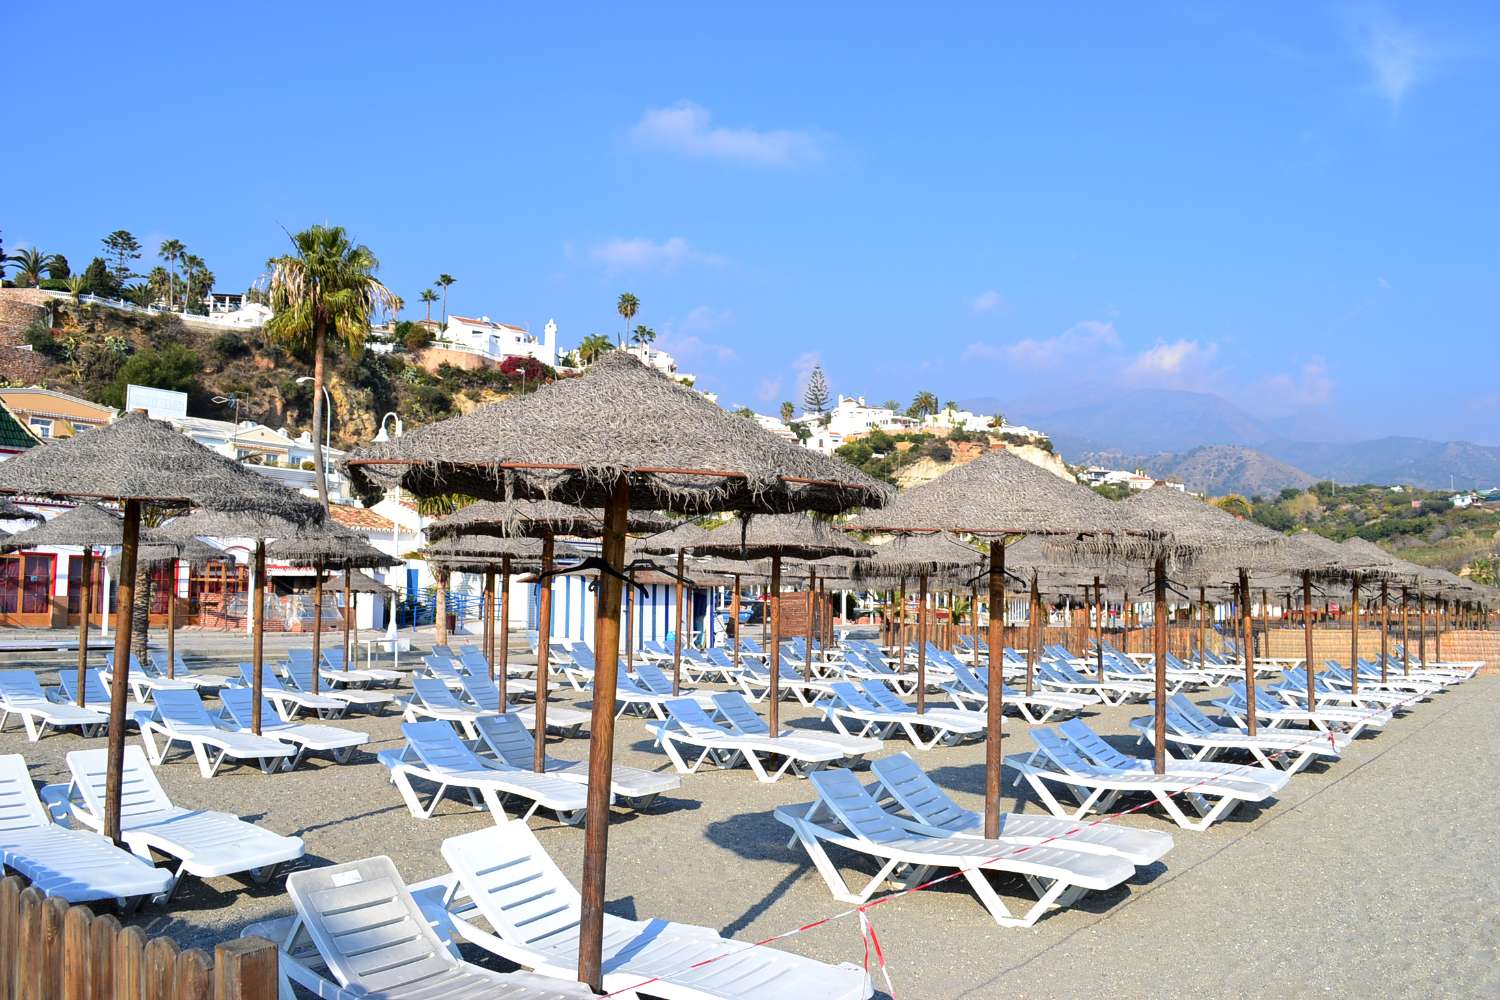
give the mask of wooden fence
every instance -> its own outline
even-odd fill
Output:
[[[122,927],[113,915],[96,915],[87,907],[44,896],[36,888],[23,888],[23,879],[11,876],[0,881],[0,1000],[237,1000],[275,1000],[277,993],[277,947],[264,939],[242,938],[218,945],[213,956],[200,949],[181,950],[169,937],[148,938],[138,927]]]

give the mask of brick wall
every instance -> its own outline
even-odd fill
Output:
[[[0,289],[0,345],[12,346],[24,343],[23,333],[30,324],[39,319],[46,321],[48,314],[45,304],[49,298],[34,289]]]

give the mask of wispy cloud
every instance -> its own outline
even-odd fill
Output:
[[[1369,85],[1394,109],[1398,109],[1411,89],[1428,76],[1435,65],[1443,56],[1441,49],[1435,42],[1407,25],[1400,23],[1386,11],[1372,8],[1356,13],[1351,20],[1351,38],[1356,52],[1370,75]]]
[[[732,322],[733,314],[728,310],[721,310],[706,306],[698,306],[691,310],[680,320],[668,325],[660,337],[660,346],[682,363],[708,363],[728,364],[738,360],[738,354],[731,346],[711,339],[710,335]]]
[[[1313,356],[1294,371],[1273,374],[1252,385],[1250,394],[1259,404],[1276,411],[1298,409],[1323,405],[1331,399],[1336,385],[1322,356]]]
[[[778,401],[782,394],[783,379],[777,377],[768,377],[760,380],[757,386],[755,394],[757,401],[763,404],[767,404]]]
[[[1196,340],[1180,339],[1172,342],[1159,342],[1135,356],[1124,372],[1126,380],[1136,384],[1163,385],[1176,385],[1192,381],[1203,374],[1207,366],[1216,353],[1216,345],[1204,344]]]
[[[971,312],[977,315],[991,313],[1004,307],[1007,303],[1003,295],[998,290],[990,289],[980,293],[971,300],[970,305]]]
[[[589,256],[613,272],[636,271],[669,271],[688,264],[721,266],[727,262],[724,257],[698,249],[683,237],[675,236],[659,242],[643,237],[611,239],[595,245],[589,249]]]
[[[1007,344],[976,342],[967,346],[960,357],[965,362],[1002,361],[1030,369],[1046,369],[1092,362],[1101,352],[1116,349],[1120,342],[1112,322],[1086,319],[1051,338],[1027,338]]]
[[[788,167],[823,159],[825,143],[814,131],[734,127],[715,124],[709,111],[700,105],[684,100],[670,107],[648,109],[630,130],[631,139],[642,147],[660,149],[684,155],[763,167]]]

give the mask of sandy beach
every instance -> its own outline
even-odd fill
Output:
[[[1117,996],[1493,996],[1500,993],[1500,805],[1491,791],[1500,761],[1500,676],[1478,677],[1396,719],[1383,733],[1358,740],[1341,761],[1296,775],[1278,800],[1199,833],[1178,830],[1157,811],[1134,814],[1121,822],[1174,833],[1174,851],[1117,891],[1093,894],[1026,929],[998,928],[961,883],[913,894],[870,910],[898,997],[932,998]],[[609,910],[625,915],[660,916],[708,926],[743,939],[764,938],[843,910],[771,813],[776,806],[810,800],[809,785],[794,778],[763,786],[742,769],[695,774],[644,814],[617,810],[610,833]],[[399,716],[354,716],[336,724],[369,732],[371,744],[347,766],[315,761],[294,772],[269,776],[243,766],[203,780],[188,757],[158,769],[159,778],[178,805],[230,810],[278,832],[304,837],[309,865],[386,853],[410,883],[442,873],[441,840],[491,823],[489,816],[449,801],[427,822],[409,815],[373,753],[399,743]],[[290,912],[280,881],[264,888],[220,879],[186,882],[168,910],[146,906],[134,919],[153,933],[169,933],[184,946],[210,946],[255,921]],[[983,747],[979,745],[912,754],[962,805],[982,809]],[[14,724],[0,739],[0,752],[25,754],[35,782],[65,781],[65,753],[104,742],[54,734],[33,745]],[[830,961],[862,961],[865,947],[851,917],[790,938],[778,946]],[[196,669],[229,674],[243,651],[243,638],[188,634],[178,640]],[[531,827],[575,882],[583,844],[582,830],[537,817]],[[646,768],[668,769],[638,718],[620,722],[616,761]],[[1120,748],[1143,754],[1127,727],[1140,705],[1100,710],[1086,719]],[[1,667],[36,666],[47,684],[68,655],[6,654]],[[1027,813],[1041,808],[1006,777],[1005,806]],[[1026,724],[1008,717],[1007,754],[1030,748]],[[586,740],[552,740],[550,753],[579,760],[587,754]],[[822,726],[807,710],[788,702],[782,716],[792,726]],[[1000,889],[1020,902],[1025,892],[1018,882]],[[587,706],[570,688],[554,700]],[[286,647],[285,638],[271,637],[267,657]],[[887,740],[887,754],[910,746]]]

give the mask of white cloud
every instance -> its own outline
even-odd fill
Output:
[[[595,245],[589,249],[589,256],[613,272],[654,270],[669,271],[684,265],[694,264],[721,266],[726,262],[724,257],[697,249],[683,237],[675,236],[659,242],[643,237],[613,239]]]
[[[974,297],[970,304],[971,312],[977,315],[991,313],[1006,305],[1006,300],[1000,292],[993,289],[988,289]]]
[[[1428,75],[1441,54],[1431,41],[1409,27],[1399,23],[1383,11],[1371,10],[1358,17],[1352,27],[1354,46],[1370,75],[1370,86],[1394,108],[1399,107],[1408,92]]]
[[[700,105],[684,100],[670,107],[648,109],[630,131],[631,138],[640,146],[661,149],[685,155],[767,167],[786,167],[820,160],[823,155],[823,142],[812,132],[786,129],[762,130],[745,127],[731,127],[713,124],[710,112]]]
[[[1210,392],[1220,380],[1210,366],[1218,347],[1211,343],[1205,344],[1196,340],[1179,339],[1171,342],[1158,341],[1155,345],[1136,355],[1125,368],[1122,378],[1125,384],[1166,388],[1183,388]]]
[[[1296,371],[1271,375],[1261,380],[1252,387],[1252,397],[1260,403],[1277,410],[1287,410],[1324,405],[1331,399],[1335,385],[1324,359],[1320,357],[1312,357]]]

